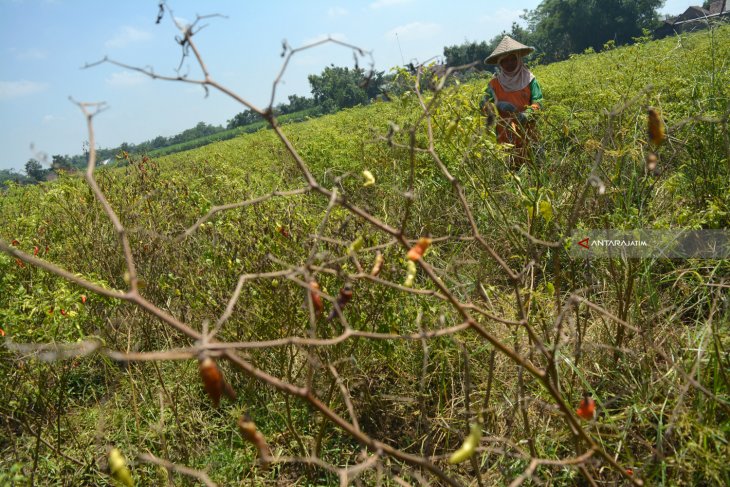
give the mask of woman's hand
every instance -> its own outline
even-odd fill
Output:
[[[501,111],[508,112],[514,112],[516,111],[516,107],[512,104],[508,102],[502,101],[500,101],[496,103],[497,108]]]

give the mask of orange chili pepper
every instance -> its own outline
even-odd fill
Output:
[[[263,468],[267,468],[272,458],[272,454],[264,436],[256,427],[255,423],[245,415],[238,420],[238,426],[244,439],[255,446],[259,455],[259,460],[261,463]]]
[[[430,245],[432,241],[430,238],[425,237],[421,237],[415,245],[409,250],[407,254],[407,258],[412,261],[416,261],[420,259],[424,254],[427,249]]]
[[[384,258],[382,254],[383,253],[377,252],[372,269],[370,275],[374,277],[378,276],[382,268],[382,266],[384,262]]]

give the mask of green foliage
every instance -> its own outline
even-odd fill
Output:
[[[48,171],[47,169],[44,169],[39,161],[35,159],[29,159],[25,165],[25,171],[28,177],[37,182],[45,181]]]
[[[282,114],[286,114],[308,110],[315,108],[316,104],[315,104],[313,99],[296,95],[288,95],[288,103],[282,104],[277,105],[277,112]]]
[[[0,471],[0,487],[12,487],[16,485],[20,485],[28,480],[22,473],[22,464],[16,463],[12,464],[7,472]]]
[[[68,171],[73,169],[73,166],[69,157],[60,155],[53,155],[52,158],[51,168],[58,173],[59,170]]]
[[[609,39],[620,45],[631,42],[633,38],[641,35],[644,29],[650,29],[656,27],[658,23],[657,9],[663,4],[663,0],[644,0],[634,1],[612,0],[543,0],[537,8],[525,15],[532,40],[544,56],[544,61],[565,60],[571,53],[579,53],[589,48],[599,50]]]
[[[249,125],[254,123],[263,121],[262,117],[255,112],[249,109],[247,109],[237,114],[231,119],[227,121],[227,129],[232,129],[236,127]]]
[[[184,131],[169,139],[169,144],[175,144],[214,134],[223,130],[223,128],[219,126],[213,126],[200,121],[195,127]]]
[[[269,128],[268,123],[260,119],[259,121],[218,132],[209,135],[153,150],[147,153],[151,157],[158,157],[192,149],[204,146],[212,143],[231,139],[240,135],[254,133],[260,130]],[[314,107],[301,111],[288,113],[276,117],[277,123],[281,125],[302,122],[321,115],[323,113],[320,107]]]
[[[447,66],[458,66],[468,64],[476,61],[480,62],[473,69],[480,71],[488,70],[494,72],[495,66],[491,65],[487,65],[483,62],[495,49],[506,34],[514,39],[526,45],[533,45],[535,41],[532,31],[523,27],[518,22],[513,22],[510,31],[504,31],[487,42],[483,41],[479,43],[473,42],[467,42],[460,45],[449,46],[444,48],[444,54]]]
[[[288,103],[280,103],[275,107],[274,113],[278,115],[289,115],[298,113],[300,117],[299,121],[303,120],[302,116],[315,116],[324,112],[319,109],[314,99],[295,95],[289,95],[288,99]],[[239,113],[232,119],[228,120],[227,127],[229,130],[237,127],[241,127],[249,125],[261,126],[260,122],[263,122],[263,118],[255,112],[249,109]],[[286,116],[285,118],[279,120],[287,120]]]
[[[312,75],[308,77],[315,103],[322,107],[324,113],[333,112],[339,109],[353,107],[357,105],[366,104],[371,99],[378,95],[384,82],[384,72],[367,73],[361,68],[336,67],[332,65],[325,68],[320,75]]]
[[[536,9],[529,11],[525,10],[521,18],[525,21],[526,26],[514,21],[509,31],[504,31],[487,42],[469,42],[444,48],[444,56],[449,66],[456,66],[484,60],[496,47],[506,34],[523,44],[536,47],[537,52],[534,56],[544,62],[551,62],[567,59],[570,55],[590,50],[594,52],[600,50],[607,43],[614,45],[622,45],[644,39],[652,28],[658,27],[658,10],[663,0],[644,0],[633,2],[618,0],[601,1],[597,0],[584,1],[580,0],[543,0]],[[495,68],[479,64],[475,69],[482,70]]]
[[[11,169],[2,169],[0,172],[0,188],[4,188],[12,184],[28,184],[32,182],[31,179]]]
[[[444,47],[443,54],[446,60],[447,66],[456,66],[465,65],[477,61],[481,61],[476,68],[482,71],[486,67],[483,63],[484,59],[490,55],[496,45],[482,41],[481,43],[471,42],[467,42],[460,45],[448,46]]]

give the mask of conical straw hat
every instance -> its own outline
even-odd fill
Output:
[[[535,48],[522,44],[508,36],[505,36],[491,54],[484,60],[485,64],[497,64],[503,56],[514,53],[521,57],[523,57],[535,51]]]

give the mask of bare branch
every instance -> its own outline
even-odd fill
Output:
[[[209,487],[217,487],[217,484],[211,480],[207,473],[202,471],[192,469],[183,465],[179,465],[157,457],[149,453],[144,453],[137,456],[139,462],[150,463],[161,466],[167,469],[180,474],[197,479],[205,485]]]

